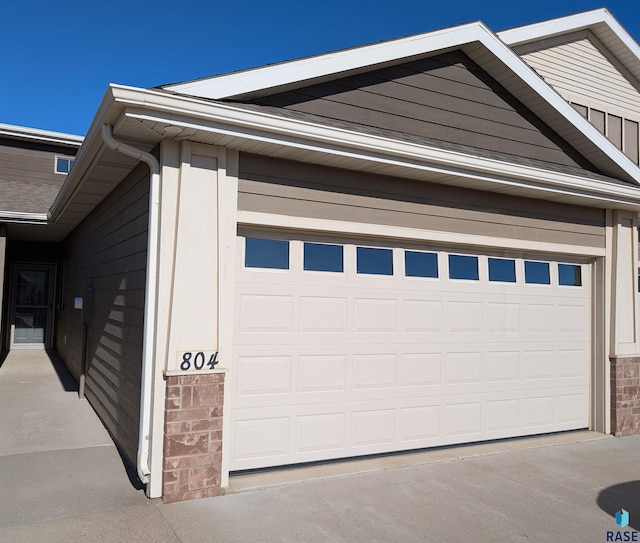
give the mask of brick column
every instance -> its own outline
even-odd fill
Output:
[[[614,436],[640,435],[640,357],[611,357],[611,431]]]
[[[221,495],[222,428],[224,373],[211,373],[194,375],[166,375],[167,389],[165,411],[163,477],[163,503],[169,503]]]

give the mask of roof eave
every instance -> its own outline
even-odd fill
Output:
[[[158,91],[127,90],[129,105],[123,112],[123,117],[152,126],[172,125],[182,127],[186,133],[194,134],[198,131],[213,133],[240,141],[253,141],[275,146],[309,150],[319,154],[331,154],[356,160],[395,166],[399,168],[439,172],[447,175],[471,178],[485,184],[488,190],[511,185],[530,191],[530,197],[542,197],[555,191],[582,199],[584,205],[640,209],[640,187],[629,184],[618,185],[585,177],[504,162],[497,160],[361,133],[239,108],[229,104],[215,103],[194,98],[180,97]],[[165,136],[159,130],[158,141]]]
[[[588,30],[603,43],[616,46],[608,48],[614,53],[624,50],[625,55],[616,54],[616,59],[640,81],[640,46],[616,19],[611,15],[607,9],[602,8],[542,22],[510,29],[496,33],[498,37],[508,45],[515,48],[532,43],[583,30]]]
[[[12,139],[17,139],[25,141],[31,141],[77,148],[81,146],[84,138],[81,136],[19,126],[0,123],[0,136]]]

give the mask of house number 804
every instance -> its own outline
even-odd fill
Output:
[[[183,371],[189,371],[192,367],[196,370],[201,370],[205,368],[205,364],[209,369],[214,369],[218,362],[217,358],[218,356],[218,351],[215,352],[209,355],[201,351],[199,352],[186,352],[182,353],[182,360],[180,364],[180,369]]]

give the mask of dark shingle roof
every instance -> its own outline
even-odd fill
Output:
[[[60,189],[59,185],[48,183],[43,183],[23,181],[15,181],[0,179],[0,211],[6,211],[32,213],[47,213],[49,209]]]

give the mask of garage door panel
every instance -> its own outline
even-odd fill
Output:
[[[448,331],[455,334],[462,333],[483,333],[483,312],[484,306],[483,302],[457,301],[452,301],[447,303],[446,312],[446,321],[448,324]]]
[[[423,443],[427,440],[438,438],[441,434],[441,422],[442,414],[440,405],[430,405],[432,406],[409,407],[401,408],[400,413],[400,435],[399,442],[409,444],[417,441]]]
[[[562,350],[541,350],[533,344],[521,351],[492,351],[490,347],[499,348],[500,344],[492,344],[483,352],[470,350],[446,351],[444,345],[436,346],[424,345],[424,349],[441,347],[439,352],[417,352],[404,353],[401,345],[391,346],[399,353],[362,352],[362,346],[354,346],[350,349],[324,355],[300,354],[286,355],[283,346],[270,351],[266,346],[263,356],[238,355],[238,375],[236,391],[238,407],[260,404],[292,405],[326,401],[330,402],[419,395],[439,396],[449,394],[470,394],[483,390],[491,392],[546,389],[569,386],[588,387],[589,375],[584,363],[586,349]],[[289,352],[295,351],[296,346],[289,346]]]
[[[431,388],[442,385],[442,352],[423,352],[421,353],[404,353],[401,358],[401,373],[400,382],[402,387],[410,390],[416,387],[424,387]]]
[[[305,333],[339,333],[346,334],[348,331],[348,314],[349,302],[347,297],[300,296],[300,332]]]
[[[351,424],[350,443],[351,447],[356,448],[369,447],[384,444],[393,444],[395,440],[395,409],[387,409],[371,410],[367,409],[360,411],[356,410],[351,413]]]
[[[298,417],[296,422],[297,438],[295,445],[297,453],[318,453],[322,455],[327,452],[344,449],[346,445],[345,439],[346,435],[346,417],[345,413],[329,413],[323,414],[303,415]]]
[[[347,355],[302,355],[299,357],[298,386],[297,390],[302,393],[311,392],[346,391],[348,386],[347,382],[348,376]]]
[[[286,458],[289,453],[289,435],[290,421],[288,416],[283,417],[261,418],[254,418],[247,420],[240,420],[235,424],[234,433],[235,446],[234,451],[234,459],[241,460],[260,459],[260,463],[275,461],[277,457]]]
[[[588,424],[585,415],[588,411],[589,401],[589,395],[582,393],[558,394],[556,401],[557,405],[556,412],[556,422],[560,424],[565,424],[569,426],[576,424]]]
[[[396,380],[396,356],[393,354],[381,354],[369,353],[367,354],[357,354],[353,356],[352,369],[352,378],[351,382],[352,390],[381,389],[395,388]]]
[[[233,460],[236,469],[273,465],[280,458],[295,456],[304,462],[339,456],[346,457],[397,450],[399,443],[403,448],[411,449],[481,440],[574,428],[577,423],[582,428],[587,422],[585,416],[588,400],[584,394],[563,389],[556,398],[552,395],[540,396],[539,391],[521,391],[516,399],[508,393],[480,395],[480,401],[469,401],[459,395],[442,396],[431,403],[423,397],[379,400],[376,409],[365,409],[367,402],[348,402],[339,406],[300,405],[295,416],[286,415],[291,411],[283,407],[261,408],[246,411],[247,420],[236,420],[234,434],[243,433],[239,443],[234,443]],[[288,452],[282,452],[286,442],[289,447]],[[247,439],[252,435],[256,438],[255,443]],[[269,444],[260,444],[264,439]]]
[[[394,276],[379,276],[356,274],[356,245],[344,245],[344,270],[340,273],[305,272],[302,268],[302,241],[291,240],[291,270],[245,269],[239,261],[233,363],[229,373],[232,454],[231,470],[312,461],[588,427],[591,342],[590,267],[582,265],[583,286],[557,286],[556,262],[550,259],[551,285],[525,285],[523,259],[517,259],[517,283],[493,283],[488,280],[486,256],[479,255],[479,281],[447,279],[447,252],[438,251],[440,278],[404,277],[403,248],[393,248]]]
[[[238,396],[267,395],[278,395],[289,394],[291,390],[292,356],[251,356],[239,357],[237,361],[238,385],[236,392]]]
[[[450,436],[465,437],[465,440],[474,440],[474,438],[480,436],[482,429],[482,404],[479,402],[462,402],[458,403],[453,403],[445,406],[444,413],[444,434]]]
[[[294,297],[286,295],[242,294],[239,301],[239,330],[244,333],[248,332],[268,334],[279,333],[292,333],[294,317],[293,313],[294,305]]]
[[[550,431],[553,427],[553,415],[554,399],[552,395],[541,397],[525,398],[521,403],[522,410],[521,413],[522,426],[526,429],[538,431]]]
[[[484,429],[490,438],[497,439],[496,434],[508,435],[518,430],[520,415],[520,402],[516,399],[509,399],[505,400],[491,400],[486,402],[484,415],[485,425]]]
[[[486,325],[486,330],[488,334],[496,334],[503,336],[511,337],[517,340],[520,332],[520,304],[508,301],[502,302],[487,302]]]
[[[381,333],[394,333],[398,332],[398,301],[394,299],[378,298],[356,298],[353,300],[354,310],[354,327],[353,331],[357,334],[370,332]]]
[[[428,333],[437,334],[442,332],[444,328],[444,302],[431,300],[405,299],[402,302],[400,319],[402,323],[402,330],[407,333],[412,334],[423,334]]]

